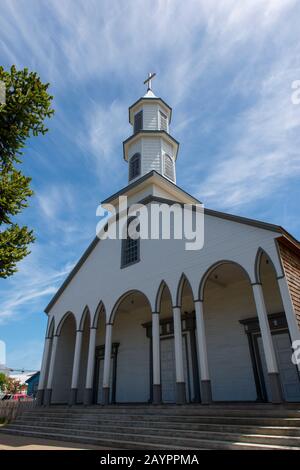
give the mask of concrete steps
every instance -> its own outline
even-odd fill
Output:
[[[148,423],[143,423],[143,425],[135,425],[131,423],[122,423],[122,426],[117,426],[120,432],[130,431],[135,428],[138,432],[142,431],[146,433],[148,429],[159,434],[167,435],[171,432],[174,435],[183,435],[187,436],[192,435],[193,437],[197,433],[205,432],[208,436],[209,433],[219,433],[241,435],[251,435],[278,436],[295,437],[300,438],[300,434],[298,429],[293,428],[255,427],[249,427],[245,426],[237,428],[229,425],[223,426],[213,425],[209,425],[193,427],[189,426],[189,430],[186,430],[184,425],[179,425],[175,427],[167,424],[158,425],[154,422],[152,426]],[[80,424],[72,423],[68,424],[70,429],[85,430],[97,430],[102,431],[115,432],[116,428],[109,422],[104,422],[100,425]],[[53,427],[60,426],[61,423],[49,423],[49,427]],[[38,424],[34,424],[35,428],[39,427]]]
[[[179,424],[183,422],[190,425],[195,424],[205,424],[242,425],[278,427],[300,427],[300,416],[291,417],[275,416],[264,416],[262,412],[260,416],[246,416],[241,411],[239,415],[231,415],[227,416],[207,414],[201,414],[187,415],[184,413],[178,414],[164,413],[148,414],[144,412],[132,414],[131,412],[119,414],[118,411],[107,413],[105,408],[100,409],[96,412],[94,411],[91,413],[83,409],[79,412],[68,408],[66,412],[60,411],[59,412],[43,410],[37,414],[33,414],[32,411],[25,412],[21,417],[27,420],[32,418],[43,421],[44,419],[58,421],[64,421],[69,418],[73,420],[80,420],[84,422],[91,421],[94,423],[101,422],[105,420],[122,422],[127,421],[140,422],[138,421],[159,422],[166,421]]]
[[[209,405],[204,406],[192,405],[138,405],[134,406],[130,405],[112,405],[106,406],[96,405],[87,407],[80,405],[73,407],[53,405],[50,407],[38,407],[40,413],[50,413],[57,414],[62,413],[65,415],[69,413],[73,415],[76,414],[94,415],[93,414],[99,415],[99,412],[107,414],[116,414],[120,415],[124,414],[139,415],[164,414],[168,415],[191,416],[197,415],[201,416],[236,416],[269,417],[300,418],[300,406],[288,406],[270,405],[266,404],[262,405],[243,406],[221,405]]]
[[[161,430],[172,430],[185,431],[188,423],[188,432],[201,431],[209,431],[233,433],[237,431],[242,434],[262,434],[300,437],[300,427],[284,426],[252,426],[241,425],[237,426],[233,424],[211,424],[208,419],[207,423],[172,422],[160,419],[142,420],[124,420],[119,420],[118,429],[124,428],[149,428]],[[116,430],[116,420],[106,418],[94,420],[76,418],[68,418],[68,424],[78,429],[97,429],[101,430],[102,428]],[[45,422],[45,417],[39,417],[37,418],[30,416],[18,419],[17,425],[33,425],[38,426]],[[49,426],[60,426],[67,423],[66,418],[58,417],[52,417],[46,420]]]
[[[129,449],[192,449],[241,449],[300,450],[300,414],[298,409],[268,408],[235,408],[227,409],[209,406],[186,406],[144,407],[140,406],[82,407],[63,407],[37,408],[24,412],[12,423],[2,428],[2,432],[18,435],[56,439],[93,444],[108,448]]]

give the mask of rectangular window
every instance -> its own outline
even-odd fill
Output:
[[[139,152],[132,156],[129,163],[129,180],[131,180],[135,178],[140,175],[141,171],[141,160]]]
[[[143,112],[142,110],[135,114],[134,119],[134,133],[136,133],[141,130],[143,129]]]
[[[127,238],[122,240],[122,245],[121,266],[122,268],[135,263],[139,261],[140,257],[140,239],[134,239],[130,237],[129,236],[127,232]],[[128,221],[128,225],[133,220],[132,218]],[[128,231],[128,227],[127,225],[127,229]]]
[[[160,114],[160,130],[164,130],[164,131],[168,132],[168,123],[167,116],[163,113],[161,111],[159,112]]]

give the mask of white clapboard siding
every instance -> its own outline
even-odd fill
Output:
[[[153,170],[158,171],[156,172],[161,172],[161,147],[160,138],[143,138],[142,143],[142,174],[145,174]]]
[[[128,153],[129,159],[130,161],[130,159],[133,155],[137,153],[141,153],[142,151],[142,145],[140,140],[131,145]]]
[[[148,104],[150,105],[144,105],[143,108],[143,129],[146,130],[157,130],[158,128],[158,109],[157,105],[152,105]]]

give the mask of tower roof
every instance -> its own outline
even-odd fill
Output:
[[[144,98],[157,98],[156,96],[150,88],[148,91],[147,89],[147,91],[143,97]]]

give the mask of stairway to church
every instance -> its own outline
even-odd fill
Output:
[[[278,407],[270,405],[252,405],[247,406],[229,405],[213,405],[209,406],[193,405],[179,406],[173,405],[149,406],[135,405],[110,405],[112,406],[70,407],[64,406],[38,407],[24,412],[8,425],[0,430],[0,442],[1,432],[10,434],[98,445],[110,449],[174,450],[223,449],[300,450],[300,408],[292,407]]]

